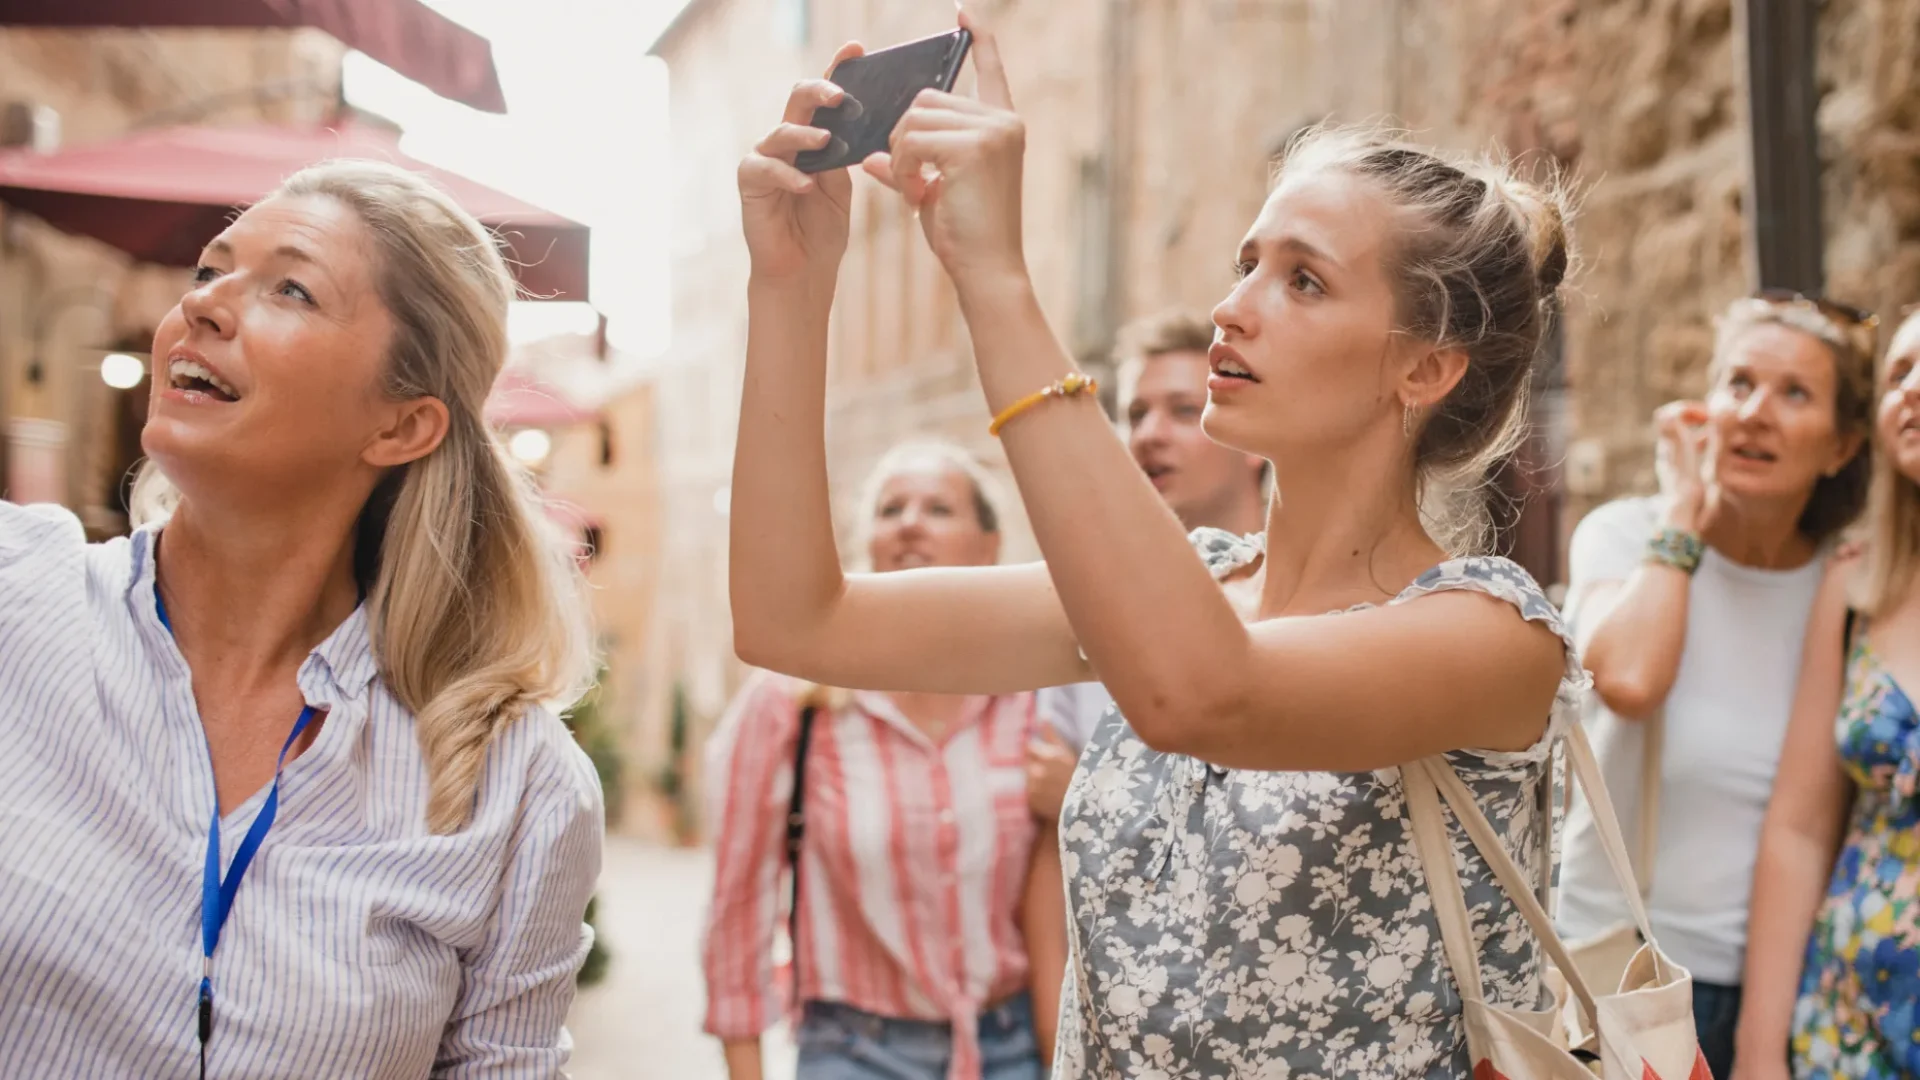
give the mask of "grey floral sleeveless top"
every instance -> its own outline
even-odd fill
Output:
[[[1457,994],[1408,827],[1398,769],[1356,773],[1226,771],[1193,758],[1150,750],[1115,710],[1109,710],[1080,759],[1060,820],[1073,964],[1063,998],[1055,1077],[1064,1078],[1287,1080],[1364,1077],[1370,1080],[1454,1080],[1471,1074]],[[1542,872],[1542,831],[1552,827],[1543,779],[1551,767],[1553,742],[1573,719],[1587,681],[1568,639],[1568,663],[1548,731],[1534,748],[1516,753],[1462,751],[1447,755],[1516,859],[1536,882]],[[1546,1005],[1536,942],[1478,854],[1456,829],[1456,851],[1491,1002],[1534,1009]],[[1504,600],[1567,639],[1559,614],[1524,569],[1503,558],[1463,558],[1435,566],[1393,600],[1397,605],[1444,590],[1473,590]],[[1260,538],[1199,529],[1192,540],[1218,579],[1260,555]]]

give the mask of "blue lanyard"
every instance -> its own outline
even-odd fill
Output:
[[[288,752],[313,719],[317,710],[310,705],[303,708],[279,754],[273,782],[264,804],[248,828],[223,880],[220,870],[220,812],[217,795],[211,817],[204,869],[201,922],[203,954],[203,975],[199,989],[198,1033],[200,1046],[201,1076],[205,1076],[207,1045],[211,1035],[213,1015],[212,958],[241,883],[277,815],[281,773]],[[171,624],[156,584],[156,605],[160,622],[171,633]]]

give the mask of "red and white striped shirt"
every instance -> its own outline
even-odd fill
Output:
[[[951,1022],[955,1036],[951,1080],[979,1080],[978,1010],[1026,988],[1029,961],[1018,919],[1036,829],[1026,798],[1025,748],[1035,729],[1033,694],[973,698],[941,744],[933,743],[882,694],[855,693],[850,706],[816,716],[806,767],[798,955],[800,1000],[835,1001],[887,1017]],[[773,941],[785,913],[784,838],[798,728],[797,681],[762,674],[744,689],[709,742],[707,771],[716,849],[716,875],[703,952],[709,1002],[704,1030],[723,1039],[753,1038],[770,1026],[785,1004],[788,979],[774,979]]]

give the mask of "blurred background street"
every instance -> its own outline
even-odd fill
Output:
[[[704,994],[699,969],[699,939],[712,861],[704,850],[664,848],[628,838],[614,837],[608,840],[602,878],[599,931],[612,959],[605,982],[581,992],[568,1023],[577,1043],[571,1074],[577,1080],[630,1080],[637,1076],[681,1080],[725,1080],[719,1044],[700,1033]],[[784,1038],[769,1039],[767,1080],[792,1080],[791,1047]]]

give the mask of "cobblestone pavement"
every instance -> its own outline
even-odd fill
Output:
[[[699,1031],[706,997],[699,967],[700,937],[712,863],[708,851],[663,848],[617,837],[607,838],[597,913],[600,934],[613,954],[606,982],[579,993],[568,1022],[576,1043],[569,1074],[576,1080],[726,1080],[719,1043]],[[792,1052],[783,1038],[769,1039],[767,1080],[793,1080]]]

